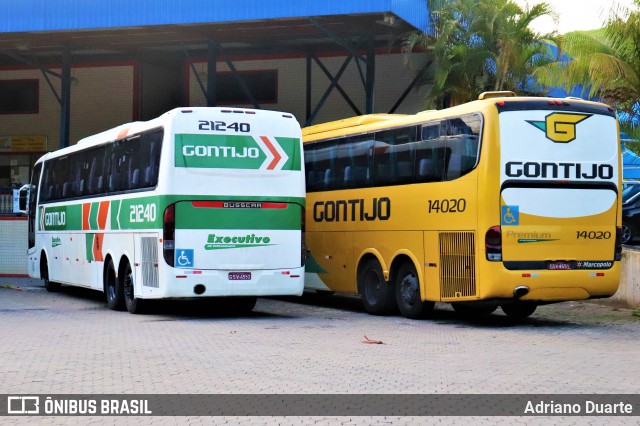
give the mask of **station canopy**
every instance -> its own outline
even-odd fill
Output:
[[[358,49],[364,46],[382,48],[396,45],[408,31],[426,31],[428,20],[427,2],[423,0],[324,0],[320,1],[278,0],[119,0],[101,1],[71,0],[43,1],[39,0],[3,0],[3,16],[0,22],[0,65],[25,64],[55,66],[65,51],[73,56],[73,61],[119,58],[174,51],[196,55],[214,41],[227,55],[244,55],[292,52],[316,54],[339,51],[339,46]]]

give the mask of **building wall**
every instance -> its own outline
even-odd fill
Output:
[[[0,276],[25,276],[28,274],[27,267],[28,223],[26,217],[0,217]]]
[[[138,80],[139,64],[133,62],[127,63],[76,64],[72,67],[70,137],[70,145],[82,138],[137,119],[140,103],[147,106],[145,110],[153,110],[152,99],[140,99],[140,87],[145,83]],[[0,136],[14,135],[45,135],[47,139],[46,150],[56,150],[60,145],[60,105],[39,69],[20,69],[0,70],[0,80],[23,79],[39,79],[40,104],[38,114],[16,114],[0,115]],[[306,60],[301,58],[234,60],[234,65],[239,71],[256,70],[278,70],[278,103],[262,104],[262,108],[292,112],[302,124],[306,121]],[[387,113],[413,79],[416,74],[404,66],[402,54],[377,54],[376,59],[376,77],[374,99],[374,113]],[[356,114],[338,92],[334,88],[314,120],[315,124],[338,119],[350,117]],[[365,109],[364,88],[355,60],[352,60],[339,82],[363,114]],[[205,106],[206,100],[189,66],[184,98],[188,106]],[[313,62],[312,71],[312,111],[331,82],[318,66]],[[413,113],[425,109],[423,103],[425,88],[413,90],[395,112],[402,113]],[[335,76],[344,61],[344,57],[323,57],[322,62]],[[196,62],[195,67],[206,85],[206,62]],[[223,62],[218,62],[218,72],[227,72],[230,68]],[[59,93],[61,81],[55,77],[49,77]],[[153,88],[147,87],[146,93],[154,94]],[[164,83],[157,91],[167,90]],[[56,73],[61,70],[52,68]]]
[[[85,65],[73,67],[71,71],[72,79],[71,90],[70,145],[84,137],[132,120],[134,114],[135,100],[137,96],[136,71],[136,64],[131,63],[126,65],[118,64]],[[0,136],[33,135],[45,135],[47,139],[46,150],[54,150],[60,147],[60,105],[42,73],[34,69],[14,69],[10,70],[0,70],[0,80],[27,79],[39,79],[39,112],[35,114],[0,114]],[[50,80],[60,94],[60,79],[51,75]],[[50,70],[60,73],[59,68]]]
[[[278,103],[260,105],[262,108],[286,111],[294,114],[300,123],[306,122],[306,59],[302,58],[275,59],[234,60],[233,65],[238,71],[261,70],[278,70]],[[402,54],[376,54],[374,96],[374,113],[387,113],[415,77],[415,72],[405,67]],[[365,90],[355,60],[352,60],[338,82],[363,114],[365,110]],[[314,124],[351,117],[356,114],[338,91],[334,88],[316,117]],[[313,111],[331,82],[314,61],[312,68],[312,98],[311,107]],[[397,113],[415,113],[425,109],[424,102],[425,90],[414,89],[397,109]],[[188,76],[188,99],[191,106],[206,106],[206,100],[191,67]],[[320,60],[333,75],[337,74],[344,61],[345,57],[324,57]],[[193,65],[206,87],[206,62],[197,62]],[[218,73],[231,71],[225,62],[221,62],[217,64]]]

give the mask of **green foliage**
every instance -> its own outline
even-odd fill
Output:
[[[640,156],[640,141],[636,140],[632,141],[625,141],[625,147],[632,151],[636,154]]]
[[[533,73],[540,84],[551,87],[561,87],[568,92],[581,85],[584,89],[582,96],[601,99],[623,113],[621,117],[621,128],[633,138],[640,139],[640,129],[639,125],[640,111],[640,12],[614,6],[603,30],[596,31],[567,33],[560,41],[559,48],[570,56],[573,60],[549,64]],[[640,6],[640,0],[634,0],[636,6]]]
[[[410,64],[417,60],[421,85],[431,85],[426,101],[429,107],[439,107],[466,102],[476,99],[481,92],[489,90],[510,90],[521,93],[535,91],[530,85],[530,76],[535,69],[553,61],[547,42],[554,39],[554,34],[540,35],[529,29],[530,22],[541,16],[554,14],[549,4],[541,3],[524,10],[511,0],[431,0],[429,4],[433,20],[432,36],[421,33],[412,33],[404,40],[403,47],[406,62]]]

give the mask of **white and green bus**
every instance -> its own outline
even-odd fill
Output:
[[[298,295],[303,293],[305,189],[300,126],[292,115],[280,112],[234,108],[182,108],[170,111],[153,120],[126,124],[81,140],[75,145],[46,154],[36,162],[29,190],[28,270],[31,277],[43,279],[48,291],[58,290],[61,284],[85,287],[103,291],[110,309],[139,312],[145,299],[225,297],[229,304],[240,310],[253,310],[257,296]]]

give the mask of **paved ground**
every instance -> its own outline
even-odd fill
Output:
[[[640,389],[640,317],[638,312],[590,303],[565,303],[540,307],[530,319],[514,322],[499,311],[485,319],[473,322],[459,318],[447,305],[437,305],[433,318],[415,321],[397,317],[377,317],[364,314],[358,299],[336,296],[324,299],[307,295],[298,299],[260,299],[253,313],[240,317],[217,314],[204,305],[177,302],[156,304],[148,315],[135,315],[107,310],[100,293],[63,286],[62,293],[47,293],[38,280],[0,278],[0,394],[167,394],[182,393],[333,394],[337,393],[442,394],[638,394]],[[478,423],[567,424],[637,424],[639,417],[621,418],[489,418],[447,417],[432,418],[336,417],[314,418],[191,418],[91,418],[95,423],[226,424],[372,424]],[[76,419],[57,417],[37,420],[52,424],[86,423],[90,418]],[[26,424],[25,418],[3,418],[2,423]],[[365,336],[385,344],[364,344]]]

